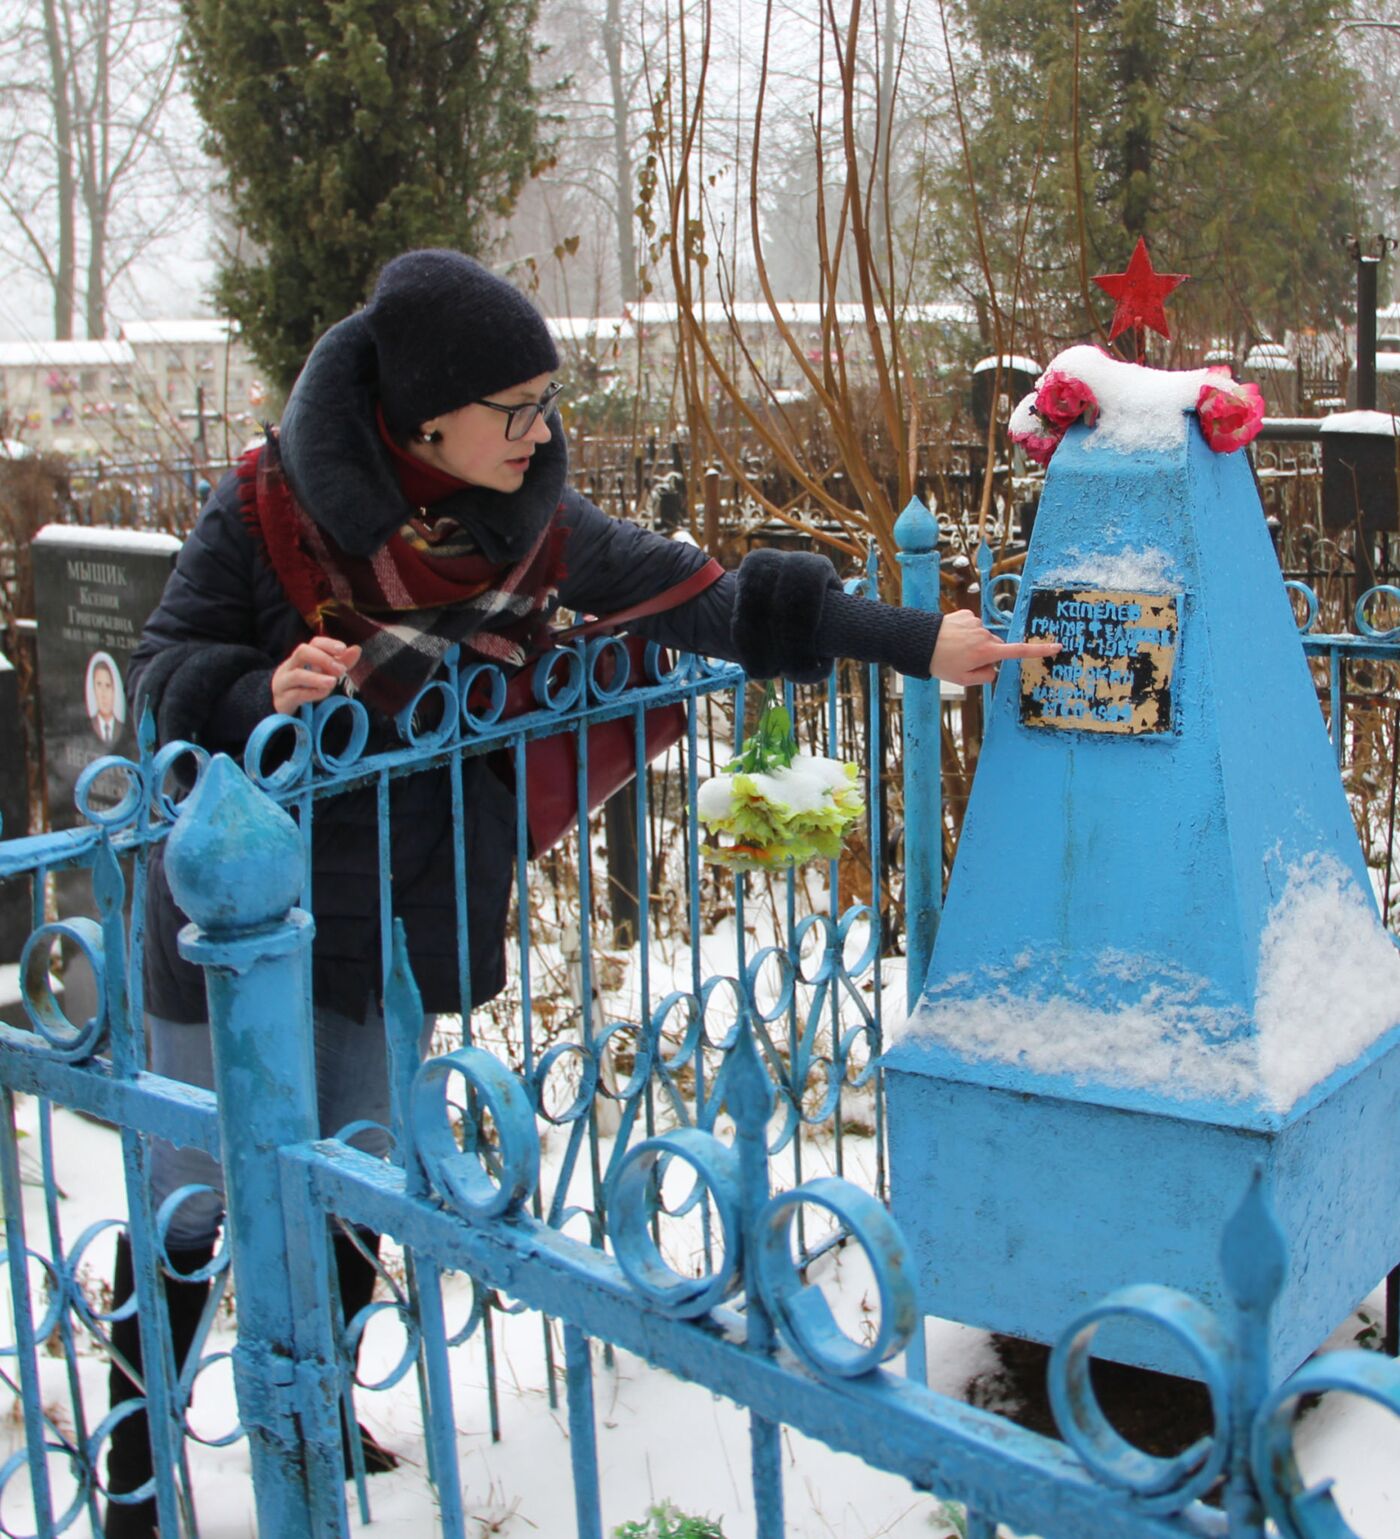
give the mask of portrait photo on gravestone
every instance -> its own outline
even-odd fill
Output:
[[[123,733],[127,716],[125,691],[117,664],[108,651],[99,650],[88,659],[84,689],[84,702],[92,730],[99,742],[108,748],[114,746]]]

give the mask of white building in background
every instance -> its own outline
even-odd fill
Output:
[[[257,427],[264,387],[233,323],[224,320],[192,319],[125,323],[114,340],[0,343],[0,412],[6,437],[82,459],[114,460],[224,458],[226,449],[235,454]]]
[[[136,358],[129,344],[119,340],[84,341],[0,342],[0,410],[4,415],[4,436],[39,449],[59,449],[73,454],[105,452],[139,414],[131,392]]]

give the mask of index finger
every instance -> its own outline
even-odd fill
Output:
[[[1046,657],[1056,655],[1061,649],[1061,644],[1055,641],[1040,642],[1003,643],[998,655],[1001,658]]]

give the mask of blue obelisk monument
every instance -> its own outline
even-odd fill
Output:
[[[1150,371],[1114,364],[1126,381],[1122,402],[1104,388],[1098,426],[1072,428],[1052,460],[1009,635],[1060,639],[1059,657],[1002,666],[940,928],[922,994],[887,1059],[893,1207],[916,1260],[925,1312],[1047,1342],[1110,1290],[1139,1281],[1169,1284],[1220,1305],[1219,1234],[1262,1165],[1289,1244],[1290,1274],[1273,1321],[1272,1369],[1281,1375],[1319,1344],[1400,1258],[1400,1014],[1400,958],[1382,926],[1245,453],[1214,454],[1168,384],[1153,405]],[[1156,1367],[1186,1368],[1162,1340],[1105,1332],[1104,1353]]]

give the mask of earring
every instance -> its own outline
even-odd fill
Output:
[[[421,431],[414,435],[415,441],[425,444],[435,444],[442,441],[443,435],[441,431],[437,430],[430,431]]]

